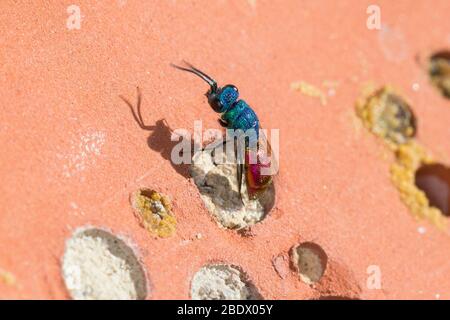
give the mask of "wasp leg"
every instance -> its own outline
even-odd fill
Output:
[[[242,194],[242,183],[244,172],[244,167],[245,163],[243,161],[242,156],[239,152],[239,143],[235,145],[235,155],[237,167],[237,179],[239,196],[242,204],[245,208],[245,205]]]
[[[215,165],[217,165],[215,161],[215,153],[216,149],[219,145],[218,145],[215,147],[214,148],[211,153],[211,156]],[[223,140],[220,145],[222,149],[224,149],[222,148],[226,145],[227,141],[225,140]]]
[[[228,126],[228,123],[222,119],[220,118],[219,117],[218,121],[221,126],[225,128],[229,127]]]
[[[245,205],[242,194],[242,183],[244,171],[244,165],[243,163],[239,163],[237,166],[237,172],[238,190],[241,202],[244,207]]]

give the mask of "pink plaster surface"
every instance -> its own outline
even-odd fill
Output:
[[[418,119],[418,140],[441,162],[450,164],[450,102],[441,97],[429,82],[424,66],[416,62],[431,52],[450,47],[449,1],[379,1],[383,30],[368,30],[366,25],[368,1],[119,1],[79,1],[82,17],[81,30],[67,29],[67,1],[1,1],[0,6],[0,146],[0,267],[16,275],[16,285],[0,284],[0,298],[68,299],[59,267],[66,239],[80,226],[89,225],[107,228],[132,240],[149,275],[151,290],[149,299],[189,299],[190,281],[199,268],[210,261],[221,261],[242,266],[265,299],[307,299],[331,295],[356,296],[362,299],[450,299],[450,234],[412,217],[390,181],[389,168],[393,158],[380,141],[365,130],[354,116],[354,104],[365,82],[395,85],[409,101]],[[168,66],[184,59],[194,64],[223,84],[232,83],[238,86],[242,97],[254,107],[264,128],[280,128],[280,173],[276,183],[277,203],[267,218],[252,228],[252,237],[244,237],[231,230],[220,229],[206,209],[192,180],[167,160],[171,144],[166,130],[144,131],[139,128],[119,94],[135,102],[135,87],[140,86],[143,96],[142,111],[145,123],[151,125],[164,118],[171,128],[193,129],[194,120],[203,119],[203,128],[218,128],[217,115],[211,111],[204,95],[207,88],[203,82]],[[128,195],[142,185],[170,195],[178,221],[177,234],[169,239],[154,239],[136,222]],[[272,260],[302,241],[311,241],[323,247],[330,262],[322,282],[313,288],[300,281],[285,259],[277,259],[277,267],[285,271],[282,278],[276,271]],[[290,83],[301,80],[322,88],[323,81],[338,81],[335,95],[328,97],[327,104],[290,89]],[[368,266],[378,265],[382,273],[382,289],[367,289]]]

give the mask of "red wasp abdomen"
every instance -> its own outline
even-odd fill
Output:
[[[272,183],[272,175],[265,175],[263,172],[265,168],[268,171],[271,166],[271,162],[266,153],[262,148],[257,151],[247,149],[245,158],[246,168],[246,173],[248,193],[250,198],[255,198],[260,193],[267,189]],[[253,159],[257,161],[249,161],[253,158]]]

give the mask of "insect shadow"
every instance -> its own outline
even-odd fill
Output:
[[[132,104],[127,99],[122,96],[119,96],[129,107],[133,117],[141,129],[151,132],[147,139],[147,145],[153,150],[159,152],[164,159],[169,161],[174,170],[183,177],[188,178],[190,177],[189,170],[189,166],[186,164],[174,164],[171,160],[171,153],[173,148],[179,141],[172,141],[171,138],[173,130],[170,127],[165,119],[160,119],[156,121],[154,125],[148,125],[144,123],[141,112],[141,108],[142,96],[139,87],[137,87],[137,96],[136,111]],[[192,147],[194,143],[193,140],[191,140]]]

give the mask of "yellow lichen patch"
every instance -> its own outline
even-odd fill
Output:
[[[7,271],[0,268],[0,282],[5,284],[11,286],[15,285],[16,281],[16,279],[14,275],[10,272]]]
[[[360,117],[363,123],[371,132],[385,140],[389,145],[405,143],[411,139],[416,134],[416,124],[415,118],[407,102],[400,96],[388,85],[377,90],[357,101],[356,108],[357,115]]]
[[[301,81],[297,82],[291,83],[291,89],[300,91],[302,94],[315,98],[319,98],[322,105],[326,105],[327,101],[325,94],[320,89],[315,86],[304,81]]]
[[[164,238],[172,236],[176,230],[176,219],[173,215],[170,201],[168,197],[150,189],[141,189],[132,194],[131,199],[131,203],[142,226],[152,234]]]
[[[450,52],[441,52],[434,55],[430,58],[429,68],[429,72],[431,80],[434,86],[438,88],[445,97],[450,98]]]
[[[416,172],[422,165],[430,164],[434,162],[425,149],[414,140],[414,136],[416,132],[416,125],[414,116],[410,108],[403,98],[397,94],[391,87],[386,86],[376,90],[371,86],[365,89],[365,93],[362,98],[357,101],[356,106],[356,113],[363,123],[372,133],[381,138],[395,155],[395,161],[390,168],[391,181],[400,193],[401,200],[415,217],[428,220],[440,228],[446,228],[447,220],[439,209],[431,206],[425,193],[416,186],[415,179]]]
[[[429,201],[425,193],[416,186],[415,181],[415,172],[424,164],[429,164],[434,163],[432,159],[421,146],[414,141],[411,141],[410,143],[399,145],[395,152],[396,156],[396,162],[392,164],[390,169],[391,179],[394,185],[399,191],[401,200],[405,203],[411,212],[415,217],[428,220],[440,228],[444,229],[448,221],[439,209],[430,206]]]

